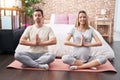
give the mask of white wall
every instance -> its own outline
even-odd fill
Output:
[[[115,11],[114,24],[114,31],[116,32],[120,32],[120,0],[116,0],[115,7]]]

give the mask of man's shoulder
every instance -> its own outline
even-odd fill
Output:
[[[47,28],[51,27],[49,26],[51,25],[44,24],[43,26]]]
[[[31,25],[26,28],[28,29],[35,28],[32,26],[34,25]]]
[[[52,28],[48,25],[44,25],[44,28],[46,29],[50,29]]]

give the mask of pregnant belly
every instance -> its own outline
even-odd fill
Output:
[[[74,48],[74,57],[77,59],[82,60],[80,61],[85,62],[89,59],[90,53],[90,48],[88,47],[81,47],[79,48]]]

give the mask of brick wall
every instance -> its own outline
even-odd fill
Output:
[[[107,10],[107,14],[112,18],[114,18],[114,14],[115,8],[114,10],[115,6],[115,0],[44,0],[45,3],[47,3],[43,6],[40,5],[42,4],[36,4],[41,7],[42,7],[42,8],[44,11],[45,19],[48,20],[50,19],[51,14],[55,13],[60,14],[70,14],[68,13],[76,14],[80,11],[78,10],[85,10],[87,13],[90,19],[90,20],[94,22],[94,20],[96,16],[96,15],[101,13],[101,9],[105,9]]]
[[[95,15],[100,13],[100,10],[104,8],[108,10],[107,11],[111,14],[112,17],[114,14],[114,12],[115,0],[44,0],[46,3],[44,7],[43,5],[45,15],[47,16],[45,17],[49,19],[51,13],[76,13],[80,10],[83,9],[81,10],[86,10],[88,14],[90,17],[94,17]]]

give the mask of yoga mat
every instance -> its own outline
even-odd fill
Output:
[[[69,69],[69,65],[63,63],[61,59],[55,59],[55,61],[50,64],[49,67],[50,67],[49,70],[53,70],[62,71],[76,71],[89,72],[100,72],[109,71],[118,72],[116,70],[108,60],[105,64],[104,64],[97,67],[96,66],[97,69],[96,70],[92,69],[83,69],[75,70],[71,70]],[[26,67],[23,68],[22,66],[22,63],[18,62],[20,61],[14,60],[12,63],[7,66],[8,69],[12,69],[10,68],[15,69],[20,69],[25,70],[23,69],[27,70],[45,70],[43,69],[38,68]]]

